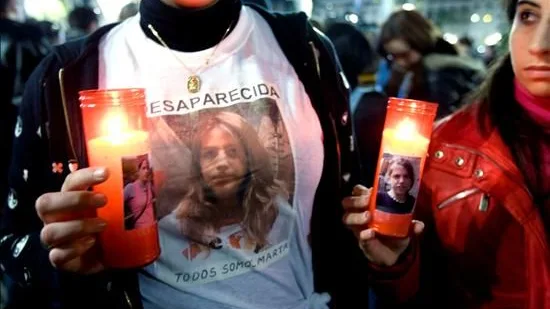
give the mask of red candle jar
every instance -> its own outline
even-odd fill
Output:
[[[379,234],[395,237],[406,237],[409,233],[425,161],[437,108],[437,104],[420,101],[395,98],[390,98],[388,104],[376,175],[369,205],[369,210],[373,216],[369,227],[373,228]]]
[[[154,205],[154,187],[149,157],[148,122],[146,115],[145,93],[144,89],[114,89],[80,91],[80,99],[89,165],[93,167],[105,167],[109,169],[110,176],[105,182],[94,187],[92,190],[106,194],[108,202],[105,207],[98,209],[98,216],[107,221],[107,227],[99,236],[102,261],[105,266],[113,268],[132,268],[145,266],[158,258],[160,251]]]

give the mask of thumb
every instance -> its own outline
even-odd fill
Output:
[[[418,235],[422,233],[425,227],[425,225],[422,221],[414,220],[412,221],[413,225],[413,228],[412,228],[415,235]]]
[[[372,189],[366,188],[365,186],[361,185],[357,185],[353,188],[352,193],[352,195],[355,196],[368,195]]]

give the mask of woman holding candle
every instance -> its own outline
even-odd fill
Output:
[[[139,14],[118,25],[102,28],[88,38],[59,47],[43,62],[30,80],[22,106],[22,134],[16,139],[10,179],[11,203],[5,207],[0,235],[0,261],[10,277],[31,291],[41,291],[48,297],[38,298],[36,308],[64,307],[69,308],[149,308],[324,308],[328,307],[349,308],[363,300],[362,291],[366,281],[366,268],[361,266],[362,253],[340,219],[344,211],[339,206],[341,198],[349,193],[358,165],[350,143],[351,130],[348,120],[348,92],[330,43],[311,26],[305,14],[273,15],[258,8],[244,6],[237,0],[141,0]],[[90,164],[89,157],[116,157],[122,154],[106,148],[92,156],[87,155],[107,143],[95,144],[84,136],[79,92],[84,89],[145,88],[149,117],[155,121],[147,133],[150,139],[158,138],[164,127],[155,126],[162,120],[180,138],[190,131],[179,130],[183,120],[196,119],[202,112],[230,108],[242,109],[268,97],[274,100],[289,137],[291,156],[295,171],[294,195],[287,210],[290,218],[284,242],[260,251],[251,259],[237,249],[227,253],[228,263],[209,264],[191,273],[170,262],[187,258],[182,247],[171,247],[161,241],[161,255],[150,267],[135,269],[106,268],[95,249],[102,248],[107,229],[115,230],[112,223],[105,227],[105,216],[90,216],[97,208],[100,215],[114,203],[105,194],[123,186],[101,189],[100,185],[121,177],[121,171]],[[167,177],[165,185],[180,166],[171,161],[163,161],[162,171],[154,158],[172,155],[180,160],[188,155],[173,140],[150,147],[152,167]],[[167,225],[159,224],[158,237],[182,237],[175,221]],[[52,169],[52,163],[66,162],[76,158],[80,168],[67,176],[69,169]],[[352,284],[346,277],[350,272],[362,274],[363,285]],[[266,172],[273,165],[269,164],[254,172],[254,177]],[[260,194],[262,203],[270,204],[271,193]],[[271,207],[265,212],[268,226],[274,215]],[[258,120],[253,111],[242,117]],[[166,197],[158,189],[157,204]],[[251,233],[255,238],[264,234],[262,225],[260,233]],[[144,229],[134,229],[131,234],[138,235]],[[190,175],[183,167],[183,176]]]
[[[377,236],[375,231],[361,227],[370,220],[370,214],[363,212],[369,191],[364,188],[356,188],[356,196],[345,199],[343,203],[349,212],[345,221],[357,232],[361,246],[369,260],[375,282],[373,286],[380,303],[393,307],[398,303],[431,308],[550,308],[550,203],[549,199],[550,183],[550,2],[543,0],[507,0],[508,16],[513,23],[509,40],[510,54],[503,58],[481,90],[476,103],[454,114],[435,129],[415,214],[424,223],[414,222],[414,232],[419,233],[425,224],[425,231],[419,238],[390,239]]]

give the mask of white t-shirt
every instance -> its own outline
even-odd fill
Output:
[[[191,53],[175,52],[180,61],[166,48],[147,38],[139,25],[139,15],[129,19],[109,32],[100,43],[99,88],[119,88],[142,87],[146,89],[147,111],[152,124],[150,133],[151,149],[150,158],[158,190],[155,194],[161,249],[161,255],[157,261],[143,269],[139,280],[145,308],[240,308],[244,309],[291,308],[325,308],[329,297],[314,293],[311,251],[307,241],[314,198],[323,168],[322,130],[316,114],[302,84],[280,48],[269,26],[263,18],[251,8],[243,7],[236,28],[215,48]],[[190,93],[187,88],[187,80],[191,73],[188,69],[197,70],[202,83],[199,93]],[[201,69],[210,56],[210,64]]]

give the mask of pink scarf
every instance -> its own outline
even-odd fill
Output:
[[[515,89],[515,98],[533,120],[538,124],[548,130],[550,130],[550,97],[537,97],[533,95],[522,85],[516,80],[514,81]]]

